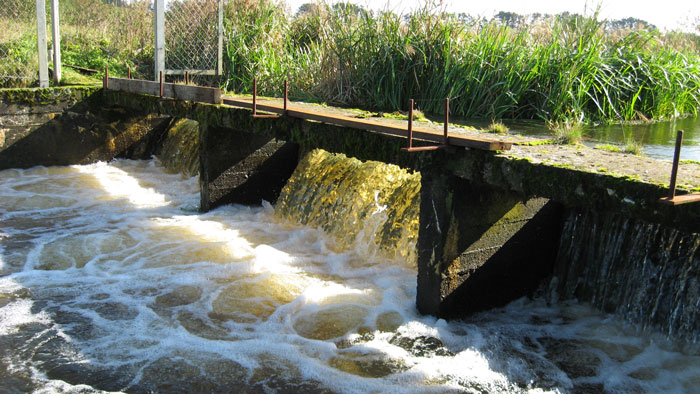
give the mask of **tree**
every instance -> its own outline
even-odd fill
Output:
[[[524,24],[525,20],[523,16],[513,12],[499,11],[493,18],[503,24],[515,29],[518,28]]]

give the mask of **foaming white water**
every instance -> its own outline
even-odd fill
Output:
[[[197,180],[166,174],[153,162],[119,161],[85,166],[2,171],[0,177],[1,262],[0,295],[0,372],[0,390],[25,385],[29,391],[134,391],[227,391],[236,386],[242,392],[280,391],[285,392],[603,392],[692,392],[700,381],[700,358],[576,303],[549,306],[542,301],[520,300],[502,309],[484,313],[458,323],[420,316],[415,311],[415,271],[411,262],[389,259],[360,244],[346,251],[319,230],[279,220],[270,206],[255,208],[227,206],[202,215],[194,212],[199,199]]]

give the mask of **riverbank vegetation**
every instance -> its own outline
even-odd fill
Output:
[[[224,88],[235,93],[250,93],[256,76],[260,94],[281,95],[284,79],[289,81],[293,98],[385,111],[406,110],[409,98],[415,98],[417,108],[431,115],[444,112],[444,98],[451,98],[451,115],[467,118],[494,119],[538,119],[555,124],[583,124],[665,119],[697,113],[700,106],[700,38],[699,34],[676,32],[662,33],[649,25],[631,20],[611,22],[601,21],[596,13],[587,16],[569,14],[524,16],[502,13],[490,20],[445,13],[431,3],[402,16],[390,11],[371,11],[349,4],[309,3],[292,16],[283,0],[234,0],[226,5],[224,13],[224,76],[216,81]],[[124,74],[127,66],[136,68],[141,77],[150,78],[152,74],[151,14],[145,1],[136,1],[126,8],[108,5],[100,0],[63,0],[64,7],[78,7],[89,12],[85,15],[64,18],[64,62],[99,69],[107,65],[118,74]]]

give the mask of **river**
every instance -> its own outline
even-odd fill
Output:
[[[197,179],[166,173],[157,161],[117,161],[89,165],[0,171],[0,392],[34,392],[45,393],[142,392],[447,393],[573,392],[578,393],[692,393],[700,386],[700,356],[687,345],[672,343],[577,302],[548,303],[544,297],[518,300],[505,307],[451,322],[419,315],[415,309],[416,267],[409,253],[386,253],[361,237],[342,241],[318,228],[282,217],[269,203],[261,207],[223,206],[205,214],[196,213],[199,201]],[[376,215],[384,210],[377,202]]]

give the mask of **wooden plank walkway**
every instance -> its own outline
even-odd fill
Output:
[[[408,138],[408,128],[382,123],[376,121],[320,112],[297,108],[292,105],[288,105],[286,115],[291,117],[316,121],[340,126],[349,127],[395,136]],[[511,150],[512,143],[491,139],[468,136],[457,133],[448,133],[448,145],[491,151]],[[443,144],[443,132],[429,129],[413,127],[413,139]],[[256,110],[280,115],[284,114],[284,105],[256,102]],[[252,100],[223,96],[223,104],[252,109],[253,105]]]
[[[225,105],[253,109],[252,99],[247,99],[222,96],[220,89],[151,81],[107,77],[104,82],[105,89],[157,96],[182,100]],[[346,116],[313,111],[288,105],[286,113],[283,105],[268,103],[256,103],[256,110],[302,119],[317,121],[329,124],[360,129],[394,136],[408,138],[408,128],[365,119],[359,119]],[[512,143],[492,139],[469,136],[458,133],[448,133],[447,145],[472,148],[489,151],[499,151],[511,149]],[[429,129],[413,127],[413,139],[440,144],[445,144],[443,132]]]
[[[162,97],[171,98],[188,101],[193,101],[214,104],[221,104],[222,100],[221,89],[215,88],[193,86],[170,83],[162,83]],[[160,82],[149,81],[118,78],[113,78],[109,77],[104,85],[105,89],[122,91],[139,94],[144,94],[156,96],[161,96],[161,86]]]

